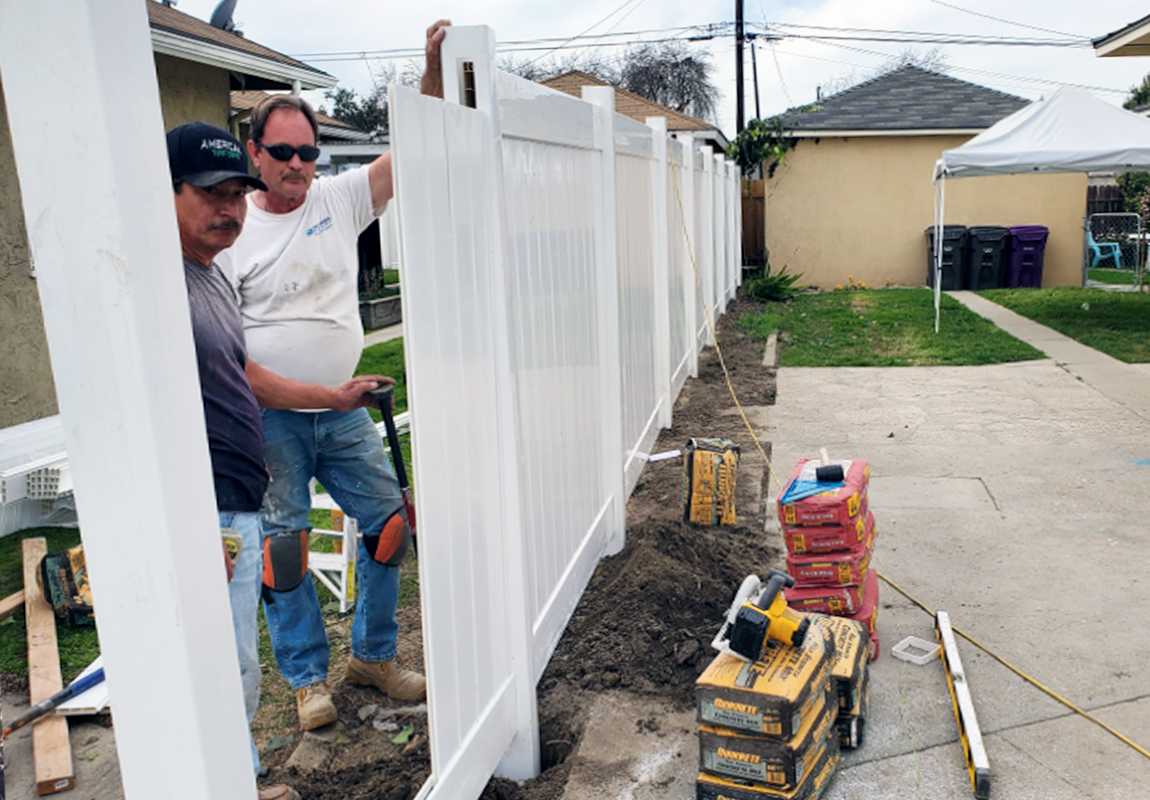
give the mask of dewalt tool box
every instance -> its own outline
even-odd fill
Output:
[[[789,553],[798,555],[841,551],[848,550],[865,540],[874,526],[874,516],[869,510],[867,501],[864,497],[859,514],[846,524],[814,526],[794,526],[783,524],[782,529],[785,545]]]
[[[749,662],[729,654],[718,655],[696,680],[697,722],[773,737],[782,741],[790,740],[798,732],[805,717],[826,700],[831,691],[830,668],[833,648],[822,628],[811,627],[800,647],[793,647],[772,641],[760,661]]]
[[[699,730],[700,756],[700,769],[709,774],[727,776],[786,789],[796,787],[814,766],[821,751],[821,747],[837,717],[837,705],[831,702],[812,709],[790,741],[784,743],[771,738],[710,725],[702,725]],[[837,728],[833,734],[837,738]]]
[[[873,527],[865,540],[849,550],[837,553],[822,553],[806,555],[796,555],[790,554],[786,555],[787,572],[795,578],[796,584],[801,587],[822,586],[862,585],[867,574],[877,529]]]
[[[785,789],[743,780],[702,773],[698,776],[696,786],[696,800],[817,800],[823,793],[836,772],[839,762],[840,751],[838,739],[833,735],[824,739],[817,747],[814,766],[797,786]]]
[[[865,726],[869,708],[870,688],[869,667],[864,672],[859,693],[855,704],[848,713],[840,713],[835,723],[841,749],[855,749],[862,746],[864,738]]]
[[[861,623],[843,617],[820,614],[811,614],[812,625],[821,627],[829,632],[834,642],[834,655],[831,662],[831,675],[837,698],[836,707],[839,711],[848,713],[856,704],[867,669],[868,643],[869,634]]]
[[[706,438],[692,438],[684,450],[684,490],[682,508],[684,521],[704,525],[736,525],[735,490],[738,464],[740,452],[738,446],[726,439]]]
[[[869,464],[864,460],[855,459],[845,462],[835,462],[844,465],[844,479],[841,486],[830,484],[828,490],[788,503],[779,502],[778,512],[781,523],[788,526],[853,525],[865,506],[870,476]],[[796,481],[813,482],[820,463],[812,460],[799,460],[787,486]],[[786,491],[780,497],[785,497]]]
[[[57,618],[74,626],[95,625],[91,592],[87,574],[83,546],[78,545],[70,549],[45,555],[40,562],[37,577],[44,598],[52,607]]]

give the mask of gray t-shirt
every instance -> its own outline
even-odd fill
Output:
[[[244,370],[247,359],[243,329],[236,297],[231,286],[215,264],[207,267],[185,257],[184,267],[218,510],[230,512],[254,512],[260,509],[268,480],[264,456],[264,443],[259,407]]]

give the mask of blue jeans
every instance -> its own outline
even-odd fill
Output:
[[[258,648],[258,606],[262,581],[261,570],[262,535],[261,518],[259,512],[219,512],[219,526],[232,528],[242,536],[243,546],[228,586],[237,651],[239,659],[245,709],[249,729],[258,708],[261,676]],[[253,741],[250,746],[257,776],[259,771],[259,757]]]
[[[265,535],[311,528],[307,518],[310,510],[309,481],[315,476],[347,515],[356,519],[361,533],[379,533],[385,523],[403,504],[399,486],[377,430],[365,408],[347,412],[329,411],[317,413],[262,409],[262,418],[267,461],[271,477],[262,511]],[[294,690],[328,679],[329,647],[313,580],[310,572],[299,586],[285,593],[263,588],[264,609],[279,670]],[[379,564],[368,554],[361,535],[357,556],[358,599],[352,629],[352,655],[368,663],[395,659],[398,628],[395,615],[399,588],[399,568]]]

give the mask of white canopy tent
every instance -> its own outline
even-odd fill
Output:
[[[1110,104],[1079,88],[1064,86],[1048,98],[1039,99],[1000,121],[962,146],[943,152],[934,169],[935,199],[935,331],[939,325],[942,251],[941,242],[945,212],[945,182],[949,178],[1012,174],[1083,172],[1122,172],[1150,170],[1150,119]]]

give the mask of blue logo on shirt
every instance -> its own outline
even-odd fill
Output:
[[[325,218],[311,228],[307,229],[306,234],[308,236],[316,235],[326,230],[332,226],[332,220],[330,216]]]

